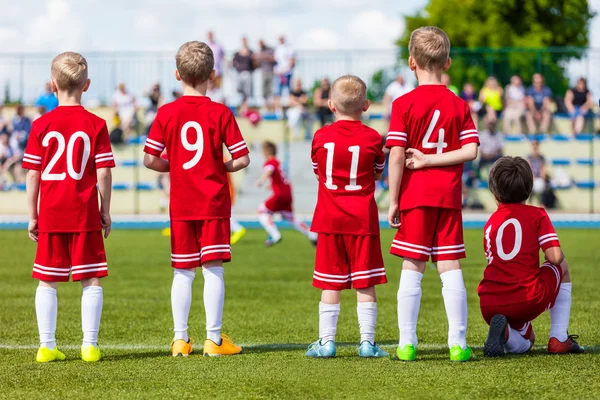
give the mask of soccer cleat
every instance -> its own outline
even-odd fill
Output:
[[[171,230],[168,226],[167,228],[164,228],[161,232],[162,236],[166,237],[170,237],[171,235]]]
[[[464,362],[469,361],[475,359],[475,355],[471,348],[467,346],[464,350],[458,345],[453,345],[450,349],[450,361],[457,362]]]
[[[181,356],[186,357],[193,353],[192,347],[193,341],[190,337],[187,342],[182,339],[173,340],[171,344],[172,356],[177,357]]]
[[[100,360],[101,358],[101,354],[100,350],[98,346],[89,345],[87,346],[82,346],[81,349],[81,357],[83,361],[90,362],[96,362]]]
[[[359,351],[359,356],[365,358],[377,358],[388,357],[389,355],[388,353],[379,347],[376,343],[372,344],[368,341],[364,341],[360,344]]]
[[[203,353],[204,356],[208,356],[215,357],[213,356],[234,355],[239,354],[243,351],[241,347],[234,344],[230,338],[226,334],[221,334],[221,344],[217,345],[216,343],[209,339],[206,340],[204,344]]]
[[[580,336],[576,335],[569,335],[567,339],[563,343],[554,337],[550,338],[548,344],[548,353],[553,354],[566,354],[570,353],[577,354],[584,353],[585,349],[583,346],[579,345],[576,339]]]
[[[317,358],[332,358],[336,356],[336,346],[334,342],[330,340],[323,344],[322,345],[320,339],[315,342],[310,344],[306,353],[306,357]]]
[[[45,346],[41,346],[38,350],[36,360],[39,363],[44,363],[56,361],[62,361],[66,359],[65,355],[59,351],[56,346],[53,350],[49,349]]]
[[[247,232],[246,228],[242,228],[236,232],[231,233],[230,242],[231,245],[235,245]]]
[[[316,247],[317,247],[318,240],[316,239],[311,239],[310,241],[313,246]]]
[[[401,361],[415,361],[416,359],[416,349],[413,345],[409,344],[402,347],[403,348],[398,347],[395,353],[391,358],[392,360]]]
[[[491,319],[489,331],[484,347],[484,356],[491,357],[499,357],[505,355],[505,344],[508,338],[508,324],[507,319],[504,315],[498,314]]]
[[[265,247],[267,247],[268,248],[280,243],[281,243],[282,239],[282,237],[281,237],[277,240],[275,240],[269,237],[270,238],[265,241]]]

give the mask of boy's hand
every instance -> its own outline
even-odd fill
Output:
[[[35,242],[38,242],[38,223],[37,219],[30,219],[28,226],[28,232],[29,238]]]
[[[427,162],[425,154],[418,150],[413,148],[410,148],[406,150],[407,157],[405,162],[405,166],[410,169],[416,170],[421,169],[427,166]]]
[[[111,217],[109,213],[101,213],[101,222],[102,228],[104,231],[104,238],[107,239],[111,231],[112,223]]]
[[[388,214],[388,222],[391,228],[397,229],[400,227],[399,208],[398,204],[390,204]]]

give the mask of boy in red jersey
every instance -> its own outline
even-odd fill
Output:
[[[380,178],[385,162],[382,139],[378,132],[361,124],[361,114],[369,108],[370,103],[366,97],[366,85],[357,76],[341,76],[333,83],[329,107],[338,121],[317,131],[312,143],[312,158],[313,168],[319,182],[318,200],[313,219],[312,231],[318,232],[318,238],[313,285],[323,290],[319,307],[319,340],[310,345],[306,354],[309,357],[334,357],[336,353],[335,341],[337,321],[340,311],[340,298],[341,290],[353,288],[357,291],[357,311],[361,336],[359,351],[360,357],[384,357],[389,355],[375,343],[375,329],[377,314],[375,286],[387,282],[381,251],[378,212],[374,197],[375,181]]]
[[[448,343],[451,361],[466,361],[472,358],[472,350],[466,345],[467,303],[465,286],[459,260],[465,256],[462,226],[461,199],[463,163],[476,158],[479,144],[478,135],[471,117],[468,104],[448,90],[441,82],[441,74],[451,66],[449,38],[440,28],[423,26],[412,33],[409,45],[409,66],[415,73],[419,83],[417,88],[394,101],[386,144],[390,148],[389,167],[389,182],[390,204],[388,220],[392,228],[399,228],[391,248],[391,253],[404,258],[398,294],[398,319],[400,338],[396,358],[405,361],[415,361],[417,342],[416,328],[421,300],[421,281],[429,258],[436,262],[443,286],[442,290],[448,321]]]
[[[270,247],[278,243],[282,240],[281,234],[272,219],[272,215],[276,213],[280,213],[283,219],[293,224],[296,229],[310,240],[314,244],[316,244],[316,234],[312,233],[307,225],[302,221],[295,218],[293,212],[293,207],[292,188],[279,161],[276,157],[277,151],[276,145],[269,141],[265,141],[262,146],[263,154],[265,158],[265,162],[263,168],[263,173],[256,183],[258,187],[262,187],[269,179],[271,182],[271,189],[273,193],[259,208],[259,222],[267,232],[269,237],[265,243],[265,247]]]
[[[37,243],[37,251],[33,270],[33,277],[40,280],[35,299],[36,311],[41,344],[37,354],[37,362],[47,362],[65,359],[65,355],[57,349],[55,337],[57,317],[57,290],[58,282],[68,282],[71,273],[73,281],[80,281],[83,287],[82,302],[82,319],[83,341],[80,354],[84,361],[93,362],[102,358],[97,344],[103,301],[103,291],[99,280],[108,274],[102,232],[104,228],[104,238],[108,237],[111,229],[110,207],[112,178],[110,169],[115,165],[105,121],[84,109],[81,105],[82,94],[90,87],[87,62],[80,54],[68,52],[58,55],[52,62],[52,90],[57,93],[59,107],[42,116],[33,123],[23,159],[23,167],[29,170],[27,177],[27,194],[29,214],[29,237]],[[98,192],[101,200],[98,205]]]
[[[213,356],[239,354],[242,349],[221,333],[224,298],[223,263],[231,261],[230,230],[231,200],[226,172],[235,172],[249,166],[248,149],[232,113],[226,106],[211,101],[206,95],[208,81],[215,78],[213,53],[205,43],[194,41],[183,44],[176,55],[176,79],[182,82],[183,96],[159,109],[146,142],[144,161],[145,166],[156,171],[170,173],[171,260],[174,273],[171,297],[175,333],[171,346],[173,356],[186,356],[192,353],[192,343],[188,335],[188,319],[192,297],[192,285],[197,267],[201,266],[204,279],[204,300],[207,336],[203,349],[204,355]],[[233,159],[223,162],[223,144],[227,148]],[[169,161],[159,157],[165,148],[169,155]]]
[[[490,188],[499,206],[484,227],[484,248],[488,263],[478,290],[482,315],[491,328],[483,350],[486,356],[502,356],[506,353],[524,353],[530,350],[536,339],[530,322],[549,308],[551,324],[548,353],[582,353],[585,349],[575,341],[576,336],[568,336],[568,326],[570,315],[572,286],[569,269],[553,226],[544,209],[525,205],[531,194],[533,185],[533,174],[529,163],[521,157],[503,157],[494,164],[489,175]],[[539,255],[540,249],[544,252],[545,260],[540,266]]]

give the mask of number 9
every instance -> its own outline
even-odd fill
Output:
[[[190,121],[185,123],[181,131],[181,138],[182,144],[185,149],[189,151],[197,151],[193,158],[189,161],[183,164],[183,168],[187,170],[195,166],[200,160],[202,156],[204,147],[203,138],[203,131],[201,127],[196,121]],[[193,128],[197,134],[196,143],[190,143],[187,137],[187,133],[190,128]]]

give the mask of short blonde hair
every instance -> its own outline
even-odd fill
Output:
[[[176,56],[176,63],[177,69],[182,80],[186,83],[193,86],[203,83],[209,80],[211,74],[214,68],[214,57],[211,48],[205,43],[198,41],[191,41],[183,44],[179,49]]]
[[[86,60],[81,54],[73,52],[64,52],[55,57],[52,62],[51,71],[52,78],[55,82],[58,88],[58,89],[70,92],[74,90],[83,89],[88,79],[88,65]]]
[[[442,29],[431,26],[425,26],[412,31],[409,43],[409,52],[419,67],[427,71],[432,72],[436,70],[442,70],[449,57],[450,47],[450,42],[448,37]]]
[[[331,99],[338,110],[344,114],[354,114],[362,112],[367,98],[367,88],[365,82],[358,77],[353,75],[345,75],[335,80],[331,89]]]

